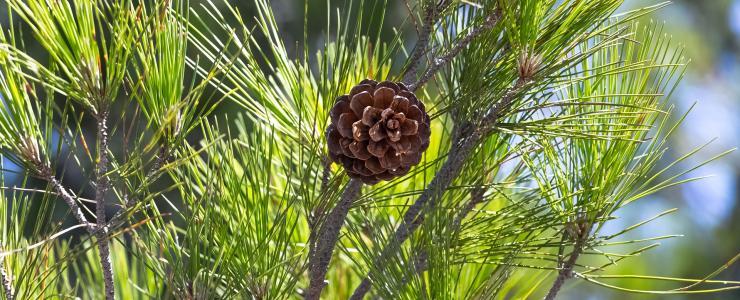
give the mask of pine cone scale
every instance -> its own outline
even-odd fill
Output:
[[[387,108],[392,101],[396,93],[393,89],[386,87],[380,87],[375,91],[374,96],[374,101],[373,105],[375,108],[382,109]]]
[[[370,93],[366,91],[362,91],[361,93],[354,95],[351,99],[350,106],[355,115],[359,118],[363,117],[363,112],[365,108],[373,104],[373,97]]]

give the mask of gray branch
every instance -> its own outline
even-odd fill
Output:
[[[335,247],[339,239],[339,234],[351,206],[354,201],[358,196],[362,187],[362,181],[355,179],[351,179],[344,190],[340,200],[327,216],[316,235],[316,246],[310,249],[309,258],[309,271],[310,283],[305,295],[305,299],[314,300],[318,300],[325,285],[325,277]]]
[[[406,83],[411,83],[416,77],[417,69],[426,51],[430,38],[438,17],[438,8],[434,5],[430,4],[428,8],[426,9],[422,27],[417,41],[410,57],[409,56],[410,63],[404,74],[402,82]]]
[[[6,272],[4,264],[5,260],[4,257],[0,260],[0,279],[2,282],[3,288],[6,298],[6,300],[13,300],[14,298],[12,285],[9,277],[7,273]],[[0,242],[0,251],[4,251],[4,247]]]
[[[38,176],[49,183],[54,191],[68,206],[72,214],[80,224],[85,224],[88,232],[93,233],[96,227],[95,224],[89,222],[75,198],[62,184],[55,176],[53,172],[49,166],[37,160],[33,162],[35,168]]]
[[[579,237],[575,243],[574,248],[569,256],[569,258],[561,267],[557,277],[548,293],[544,299],[547,300],[554,300],[559,291],[562,287],[566,280],[573,277],[573,269],[576,263],[579,256],[583,250],[585,243],[586,237]]]
[[[110,187],[110,181],[107,173],[109,164],[108,149],[109,134],[107,124],[108,114],[107,109],[97,116],[98,161],[96,167],[96,191],[95,195],[96,207],[96,221],[98,229],[95,231],[100,257],[104,281],[106,298],[108,300],[114,300],[115,296],[115,290],[108,235],[109,228],[106,219],[105,200],[105,196]]]
[[[429,81],[439,70],[453,59],[473,41],[477,37],[488,30],[494,27],[500,18],[500,12],[497,10],[494,14],[487,16],[482,24],[474,28],[458,41],[454,47],[445,54],[436,57],[432,63],[416,83],[409,85],[409,90],[414,91]]]

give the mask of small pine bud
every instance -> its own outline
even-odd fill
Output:
[[[584,218],[579,218],[578,220],[571,222],[567,222],[565,225],[565,229],[569,238],[574,241],[578,240],[582,240],[588,237],[590,233],[592,223]]]
[[[520,79],[526,80],[530,79],[534,76],[541,66],[542,58],[540,55],[532,54],[526,51],[519,56],[518,62],[518,75]]]
[[[182,114],[179,106],[176,105],[169,108],[165,115],[167,122],[165,125],[166,134],[168,135],[167,138],[173,138],[180,134],[182,127]]]
[[[26,160],[35,164],[41,162],[41,158],[39,152],[38,144],[35,138],[28,136],[22,136],[19,144],[18,149],[20,153]]]

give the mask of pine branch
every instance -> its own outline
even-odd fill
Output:
[[[417,82],[408,86],[409,90],[414,91],[425,84],[427,82],[444,66],[457,56],[463,50],[477,37],[495,26],[500,19],[500,10],[496,10],[493,14],[486,17],[483,23],[479,26],[474,28],[465,36],[447,53],[439,56],[433,60],[433,64],[427,68],[427,69]]]
[[[33,163],[38,177],[48,182],[54,191],[69,207],[72,214],[79,223],[85,225],[88,232],[93,233],[96,227],[95,223],[90,223],[80,207],[76,201],[75,197],[70,193],[54,175],[50,167],[39,160],[35,160]]]
[[[431,35],[436,23],[439,18],[440,12],[444,10],[450,3],[447,1],[442,1],[439,5],[431,4],[429,6],[425,11],[425,15],[422,29],[419,33],[419,36],[414,48],[412,55],[409,57],[410,63],[403,77],[403,83],[410,83],[416,78],[417,69],[422,60],[423,57],[427,50]]]
[[[316,235],[316,245],[309,254],[309,268],[310,284],[308,290],[305,295],[305,299],[318,300],[325,285],[325,277],[335,247],[339,239],[339,234],[351,206],[354,201],[358,196],[362,187],[362,182],[356,179],[351,179],[347,185],[338,204],[334,207],[320,227],[319,231]]]
[[[106,220],[105,201],[105,196],[110,187],[110,181],[107,174],[109,162],[108,151],[109,134],[108,131],[108,111],[106,107],[97,116],[98,161],[96,167],[96,193],[95,197],[96,205],[96,220],[98,229],[95,233],[97,241],[104,281],[106,298],[108,300],[114,300],[115,296],[115,289],[111,259],[110,254],[110,246],[108,236],[108,225]]]
[[[14,298],[12,285],[10,281],[10,279],[7,273],[6,272],[4,264],[5,258],[4,260],[4,256],[0,261],[0,279],[2,282],[3,288],[6,298],[6,300],[13,300]],[[0,244],[0,252],[4,251],[4,248],[1,242]]]
[[[453,227],[453,232],[457,231],[459,230],[463,220],[467,217],[470,212],[472,212],[473,208],[484,201],[484,197],[485,189],[481,187],[476,187],[470,192],[471,198],[468,202],[457,215],[453,221],[452,225]]]
[[[383,263],[388,257],[393,255],[415,230],[423,223],[425,210],[434,208],[441,197],[455,178],[459,175],[466,160],[481,140],[490,132],[497,121],[510,106],[512,102],[531,79],[521,77],[514,86],[506,91],[500,101],[496,103],[478,126],[464,125],[457,129],[452,139],[459,141],[452,146],[447,159],[436,175],[415,203],[409,208],[404,216],[403,221],[395,232],[394,237],[384,248],[373,264],[374,268],[382,269]],[[358,300],[363,299],[365,295],[370,289],[372,284],[367,274],[353,294],[350,299]]]
[[[545,300],[554,300],[557,294],[566,280],[573,277],[573,269],[576,263],[579,256],[583,250],[585,243],[586,238],[580,236],[576,242],[573,250],[569,256],[569,258],[561,267],[557,277],[551,288],[545,298]]]

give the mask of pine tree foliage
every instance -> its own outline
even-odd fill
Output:
[[[622,235],[676,210],[669,210],[616,232],[604,230],[620,209],[657,192],[700,178],[689,173],[729,152],[685,169],[683,162],[706,146],[701,145],[672,162],[664,161],[668,141],[687,115],[671,106],[671,96],[689,61],[658,23],[643,21],[666,3],[617,14],[622,0],[479,0],[403,1],[405,17],[392,34],[382,30],[393,10],[387,1],[304,1],[303,40],[286,40],[270,0],[252,0],[254,13],[247,15],[225,0],[91,1],[6,0],[11,25],[0,32],[0,148],[3,157],[23,170],[0,166],[0,277],[4,299],[74,298],[93,299],[269,299],[320,298],[443,299],[554,298],[567,280],[582,281],[623,292],[657,294],[704,293],[740,289],[740,281],[715,281],[740,255],[701,279],[610,273],[609,267],[654,248],[666,235],[629,240]],[[424,102],[431,120],[431,142],[420,163],[402,177],[370,186],[351,179],[328,158],[325,134],[334,101],[365,78],[403,82]],[[615,277],[675,283],[676,289],[638,290],[611,283]],[[32,56],[32,47],[43,49],[43,57]],[[308,16],[319,10],[326,15],[319,20]]]

